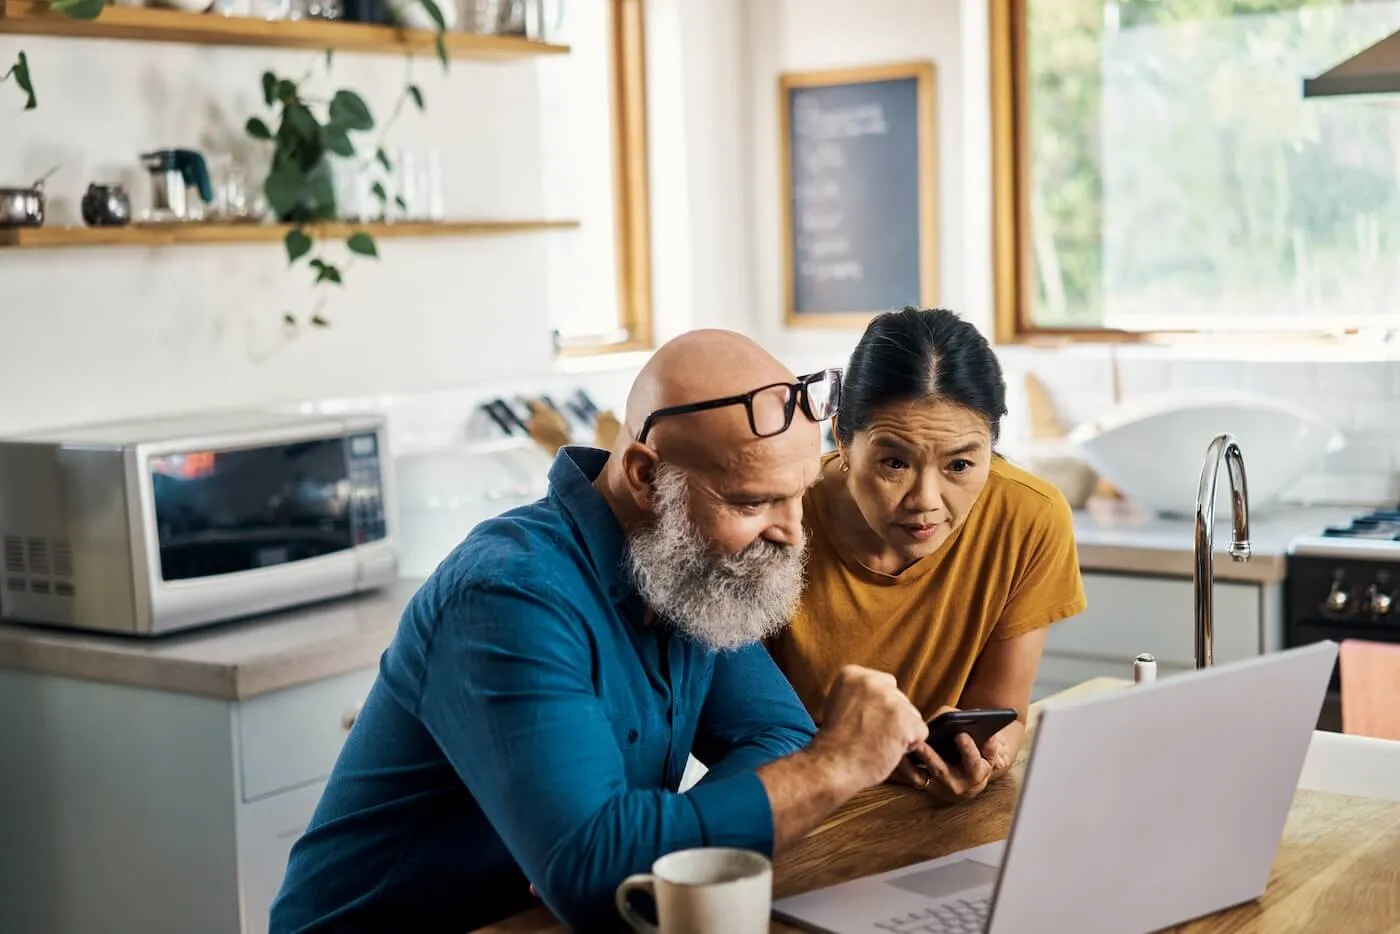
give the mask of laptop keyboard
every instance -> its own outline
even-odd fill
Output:
[[[959,898],[922,911],[876,923],[875,928],[880,931],[898,934],[982,934],[985,928],[990,904],[990,895],[977,898]]]

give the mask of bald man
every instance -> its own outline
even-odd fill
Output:
[[[697,330],[660,347],[635,381],[614,450],[564,448],[551,468],[549,497],[479,525],[413,597],[306,832],[293,848],[282,890],[272,909],[270,933],[400,931],[465,933],[530,906],[530,885],[572,931],[602,931],[619,927],[612,896],[618,883],[670,851],[699,846],[738,846],[770,854],[802,836],[856,792],[883,781],[928,729],[888,675],[850,668],[837,679],[819,731],[758,641],[785,626],[802,587],[801,494],[818,477],[821,421],[834,410],[834,374],[797,379],[755,343],[730,332]],[[677,792],[690,753],[709,767],[703,781],[683,794]]]

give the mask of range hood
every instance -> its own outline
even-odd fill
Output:
[[[1400,93],[1400,32],[1396,32],[1345,60],[1318,76],[1303,79],[1303,98],[1351,95]]]

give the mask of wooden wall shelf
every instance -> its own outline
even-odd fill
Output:
[[[205,245],[275,242],[283,239],[292,226],[277,224],[192,223],[178,226],[146,226],[138,224],[125,227],[49,227],[0,229],[0,249],[26,248],[41,249],[77,247]],[[364,231],[377,239],[487,236],[578,228],[578,220],[468,220],[462,221],[308,225],[307,229],[315,236],[342,239],[357,231]]]
[[[434,32],[352,23],[309,20],[269,21],[244,17],[228,17],[212,13],[198,14],[143,7],[107,6],[96,20],[75,20],[53,11],[41,0],[0,0],[0,33],[232,46],[245,46],[394,54],[410,51],[434,54]],[[537,42],[518,37],[449,32],[444,37],[448,56],[457,59],[507,60],[531,56],[566,54],[571,50],[565,45]]]

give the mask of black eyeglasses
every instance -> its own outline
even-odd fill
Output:
[[[648,415],[641,428],[637,438],[638,443],[644,443],[656,420],[668,416],[687,414],[735,405],[743,405],[747,413],[749,425],[754,435],[760,438],[771,437],[782,433],[789,428],[799,402],[805,414],[814,422],[824,421],[836,414],[841,392],[841,370],[832,368],[800,377],[796,383],[777,383],[763,386],[744,394],[657,409]]]

